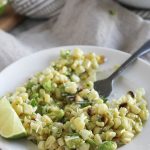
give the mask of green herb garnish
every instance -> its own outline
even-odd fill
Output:
[[[100,96],[104,103],[106,103],[108,100],[109,99],[103,96]]]
[[[52,89],[52,84],[50,80],[46,81],[45,81],[42,86],[43,86],[44,89],[48,92],[50,92]]]
[[[93,102],[85,101],[79,101],[81,102],[76,102],[77,105],[78,103],[81,107],[82,108],[86,107],[93,104],[91,103]]]
[[[110,141],[106,141],[101,144],[100,145],[98,149],[99,150],[116,150],[117,149],[117,145],[116,142]]]
[[[37,100],[33,98],[32,100],[31,98],[31,105],[34,107],[38,105],[38,104]]]
[[[114,16],[118,13],[114,10],[109,10],[109,14],[112,16]]]

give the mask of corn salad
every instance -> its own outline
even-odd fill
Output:
[[[32,77],[21,87],[17,88],[15,92],[2,97],[8,99],[21,120],[28,134],[28,139],[37,144],[39,150],[68,150],[72,149],[81,150],[115,150],[120,146],[129,143],[134,137],[137,134],[142,130],[144,122],[148,119],[149,113],[147,107],[147,103],[144,98],[145,93],[143,89],[138,89],[136,92],[130,91],[119,99],[109,102],[104,97],[100,97],[93,87],[93,83],[95,79],[97,67],[104,63],[105,58],[101,55],[97,55],[93,53],[84,54],[82,50],[78,49],[74,49],[73,51],[67,50],[63,50],[60,55],[59,59],[51,63],[51,65],[43,71],[36,74]]]

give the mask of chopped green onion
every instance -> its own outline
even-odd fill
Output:
[[[37,93],[33,93],[30,97],[32,98],[30,99],[35,99],[39,97],[39,94]]]
[[[38,104],[37,100],[33,98],[31,101],[31,105],[34,107],[38,105]]]
[[[103,96],[100,96],[104,103],[106,103],[108,100],[109,99]]]
[[[45,81],[42,86],[43,86],[44,89],[48,92],[50,92],[52,89],[52,84],[50,80],[46,81]]]
[[[98,148],[98,150],[116,150],[117,149],[117,145],[116,142],[110,141],[106,141],[101,144],[100,145]]]
[[[93,147],[95,147],[97,145],[95,141],[94,140],[89,138],[89,139],[86,140],[87,144],[88,143]]]
[[[36,84],[32,82],[30,81],[29,81],[26,86],[27,89],[30,89]]]
[[[71,51],[69,50],[62,50],[61,53],[61,57],[63,58],[67,58],[69,55],[70,57]]]
[[[92,105],[92,102],[86,101],[79,101],[81,102],[76,102],[76,104],[78,104],[83,108],[84,107],[88,107],[86,106]]]
[[[84,141],[78,136],[65,136],[65,140],[66,144],[69,149],[77,149],[79,146],[80,148],[80,146]]]

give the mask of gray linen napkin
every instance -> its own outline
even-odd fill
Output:
[[[0,47],[0,62],[1,60],[0,68],[3,68],[10,63],[15,60],[30,53],[40,50],[56,46],[81,44],[79,45],[93,45],[109,47],[132,53],[134,51],[142,45],[146,40],[150,39],[150,22],[144,20],[140,17],[122,7],[116,3],[110,0],[67,0],[65,5],[62,10],[56,22],[50,21],[32,29],[21,34],[16,36],[16,39],[13,37],[1,31],[0,34],[0,41],[1,45],[5,45]],[[150,59],[148,56],[147,58],[149,61]],[[8,47],[5,49],[6,45]],[[14,47],[11,45],[15,45]]]
[[[0,30],[0,70],[1,70],[6,66],[20,58],[25,55],[27,55],[31,53],[30,48],[22,44],[14,37],[9,34],[6,33]]]

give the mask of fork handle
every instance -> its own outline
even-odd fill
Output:
[[[148,41],[138,50],[125,61],[116,71],[109,76],[109,79],[112,80],[115,78],[127,68],[128,66],[129,65],[135,61],[138,57],[142,56],[147,53],[150,52],[150,40]]]

